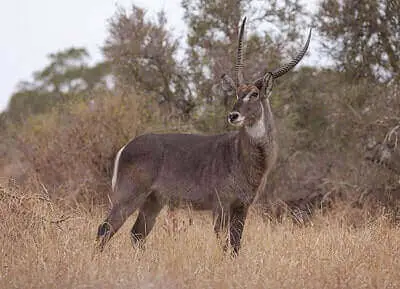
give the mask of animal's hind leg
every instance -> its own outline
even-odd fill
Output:
[[[147,197],[145,201],[139,210],[139,213],[135,223],[131,230],[131,234],[132,240],[135,244],[143,242],[147,236],[151,231],[155,223],[157,217],[163,207],[162,203],[156,192],[151,192]]]
[[[105,221],[98,227],[97,240],[101,242],[99,242],[99,247],[100,251],[103,251],[105,245],[110,239],[118,230],[123,224],[130,215],[140,206],[141,202],[140,198],[132,198],[132,199],[119,202],[113,205],[109,214]]]

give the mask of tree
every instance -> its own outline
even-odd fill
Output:
[[[213,96],[218,96],[213,86],[223,73],[232,74],[235,62],[239,24],[243,16],[248,15],[246,50],[244,72],[248,80],[258,78],[263,73],[278,66],[285,55],[290,53],[295,41],[299,40],[298,22],[302,22],[303,10],[298,0],[275,1],[275,0],[262,2],[249,0],[223,1],[183,0],[184,18],[189,28],[187,40],[188,46],[186,53],[188,70],[190,82],[194,87],[198,102],[209,104],[214,100]],[[208,113],[204,118],[212,121],[212,127],[218,129],[228,129],[222,122],[222,115],[230,105],[232,101],[232,95],[224,95],[218,99],[223,106],[219,107],[215,101],[205,112],[213,111],[214,117]]]
[[[112,63],[113,71],[118,87],[126,91],[133,89],[138,89],[160,104],[166,103],[171,109],[176,108],[181,112],[187,115],[190,113],[194,105],[192,101],[192,95],[185,76],[186,71],[181,67],[176,59],[176,55],[179,43],[166,29],[166,18],[163,12],[158,13],[157,21],[152,21],[147,18],[144,10],[134,5],[133,4],[130,10],[120,8],[110,20],[109,33],[103,49],[106,59]]]
[[[400,67],[400,28],[400,1],[396,0],[368,0],[361,3],[357,1],[345,0],[322,0],[316,19],[322,36],[329,40],[328,42],[323,42],[329,55],[335,59],[338,66],[355,80],[365,78],[380,80],[384,80],[399,79]]]
[[[58,52],[49,54],[48,58],[50,62],[47,66],[40,70],[33,73],[33,81],[21,81],[17,86],[17,90],[12,96],[8,107],[7,114],[12,120],[20,120],[30,114],[36,114],[46,112],[53,107],[58,104],[64,103],[74,98],[88,98],[89,93],[98,88],[103,88],[107,86],[107,77],[110,73],[108,62],[101,62],[91,66],[88,63],[89,55],[85,48],[69,48]]]
[[[5,131],[7,126],[6,127],[7,121],[7,113],[4,111],[0,113],[0,135]]]

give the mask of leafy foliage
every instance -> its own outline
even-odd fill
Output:
[[[119,89],[126,91],[137,89],[144,92],[149,99],[153,99],[161,104],[165,103],[169,114],[173,114],[177,112],[189,115],[194,106],[193,101],[193,96],[189,87],[185,76],[185,72],[176,59],[176,55],[178,47],[178,41],[171,36],[171,33],[166,30],[166,18],[163,13],[159,13],[156,23],[147,19],[145,11],[137,6],[133,5],[129,11],[122,8],[118,10],[110,21],[109,28],[109,35],[104,46],[104,53],[107,60],[111,62],[113,67]]]
[[[232,74],[236,58],[237,37],[239,29],[238,25],[244,15],[251,15],[249,19],[248,32],[246,44],[244,72],[248,81],[258,78],[264,73],[277,67],[283,58],[285,49],[290,48],[299,37],[297,24],[303,15],[303,10],[298,0],[288,0],[282,5],[277,1],[270,1],[263,3],[256,1],[213,1],[185,0],[181,2],[185,12],[184,18],[189,28],[187,39],[188,47],[186,53],[186,60],[188,68],[187,74],[196,94],[199,105],[204,106],[208,112],[215,111],[214,116],[208,113],[199,119],[199,127],[206,130],[219,131],[229,129],[220,114],[225,115],[232,103],[232,95],[218,95],[212,87],[223,73]],[[280,33],[276,36],[271,29],[261,30],[263,22],[279,28]],[[213,121],[208,125],[204,126],[209,120]]]
[[[88,64],[89,53],[83,48],[70,48],[48,55],[49,64],[41,70],[33,72],[33,82],[25,81],[20,82],[15,93],[11,97],[7,113],[10,118],[15,121],[26,119],[31,114],[37,114],[47,112],[56,105],[63,104],[76,99],[88,99],[95,91],[107,88],[107,77],[110,73],[109,66],[106,62],[98,63],[92,66]]]
[[[325,0],[321,2],[319,11],[317,15],[317,21],[321,34],[330,41],[324,42],[328,52],[336,61],[339,67],[346,71],[352,79],[358,80],[366,77],[379,80],[399,79],[400,71],[400,52],[398,48],[400,45],[400,1],[396,0],[373,0],[363,1],[362,5],[356,1],[346,0],[342,1],[336,0]]]
[[[181,43],[168,31],[165,14],[159,13],[155,21],[150,19],[144,10],[134,5],[129,9],[119,9],[109,21],[109,33],[103,47],[105,62],[89,66],[86,49],[72,48],[49,55],[49,65],[34,74],[33,82],[22,82],[12,97],[8,111],[0,115],[1,155],[5,161],[7,154],[20,153],[24,168],[43,182],[56,195],[67,191],[74,195],[96,191],[95,197],[104,196],[108,188],[113,156],[122,144],[138,133],[167,131],[215,133],[228,130],[224,117],[235,99],[231,96],[217,94],[216,84],[222,73],[232,73],[235,57],[238,25],[243,15],[247,14],[250,19],[247,37],[245,75],[249,81],[284,62],[300,45],[305,13],[297,0],[275,1],[215,1],[183,0],[182,5],[188,27],[187,44],[183,57]],[[279,135],[280,154],[277,168],[270,177],[264,201],[269,201],[271,197],[296,204],[317,196],[319,200],[334,196],[356,203],[366,196],[386,204],[395,204],[393,200],[400,192],[396,170],[399,152],[398,138],[400,87],[398,76],[399,55],[396,48],[399,39],[397,1],[369,0],[366,5],[356,5],[351,1],[325,0],[321,4],[318,29],[338,66],[338,70],[303,66],[278,80],[271,99]],[[368,160],[378,161],[386,167],[378,166]],[[7,150],[11,144],[18,149]],[[391,80],[385,84],[380,80]]]

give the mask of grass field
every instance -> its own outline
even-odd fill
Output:
[[[388,222],[384,214],[369,222],[365,221],[356,227],[350,226],[336,215],[316,216],[308,226],[298,226],[289,221],[278,224],[266,221],[253,210],[250,214],[244,234],[243,245],[240,255],[235,259],[224,255],[212,231],[211,216],[194,214],[194,224],[173,234],[164,229],[165,211],[160,217],[143,250],[131,246],[128,232],[135,219],[130,219],[110,242],[102,254],[96,254],[94,250],[97,227],[105,215],[105,208],[85,207],[74,209],[63,208],[51,202],[45,196],[3,186],[0,190],[0,252],[0,288],[400,288],[400,230]],[[179,212],[177,216],[184,220],[188,214]]]

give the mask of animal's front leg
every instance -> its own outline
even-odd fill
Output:
[[[235,257],[237,255],[240,248],[242,235],[248,210],[248,206],[241,203],[236,203],[231,206],[230,215],[230,230],[229,235],[230,243],[233,249],[233,253]]]

